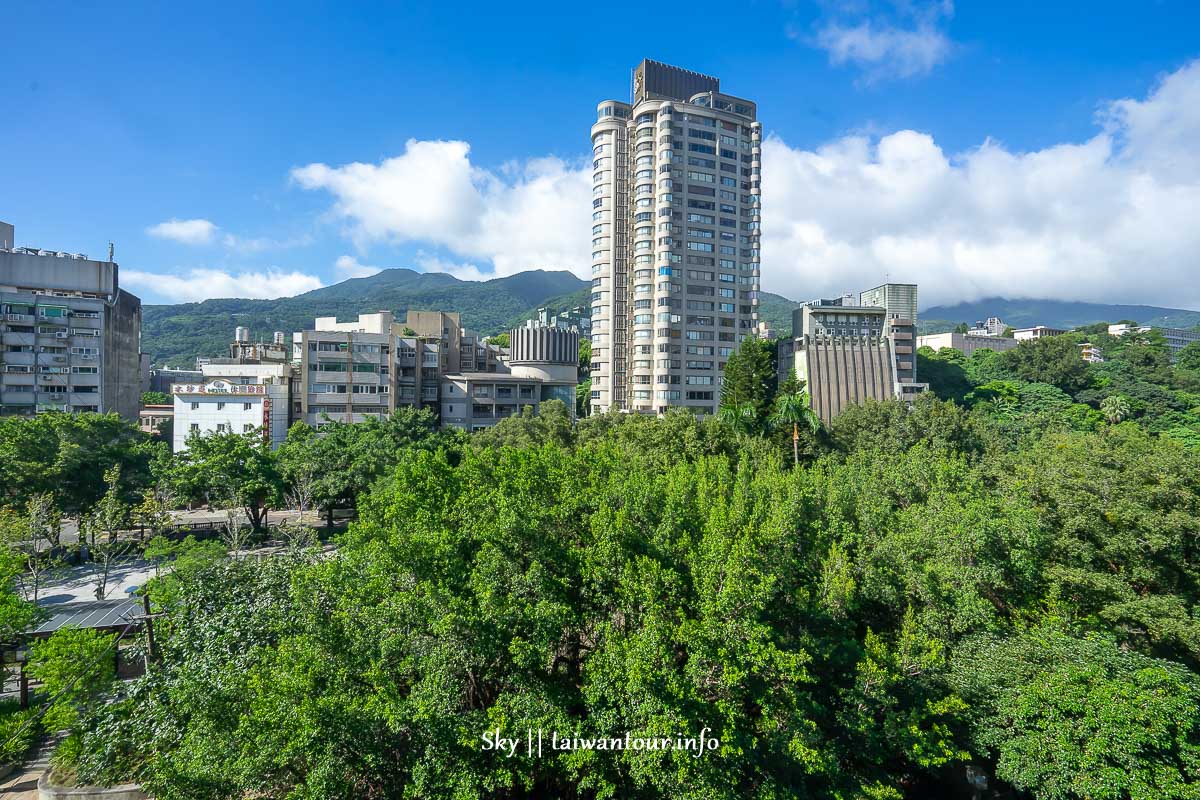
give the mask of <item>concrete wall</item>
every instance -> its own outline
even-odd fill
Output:
[[[32,255],[10,252],[0,252],[0,286],[82,292],[112,296],[117,288],[117,267],[116,263]]]
[[[65,787],[57,786],[51,783],[48,772],[42,775],[38,782],[38,800],[149,800],[149,796],[136,784],[124,784],[112,787]]]
[[[12,249],[15,245],[15,234],[14,227],[11,223],[0,222],[0,248],[7,249]]]
[[[806,381],[813,409],[824,423],[828,424],[850,405],[860,404],[869,399],[882,401],[894,398],[895,379],[890,341],[886,338],[848,337],[806,337],[795,353],[797,377]]]
[[[962,352],[968,357],[977,350],[985,349],[989,350],[1002,351],[1016,348],[1020,344],[1014,339],[1003,337],[993,337],[975,336],[959,333],[943,333],[920,336],[917,337],[917,347],[931,347],[935,352],[943,348],[950,348]]]
[[[108,308],[105,315],[105,326],[102,359],[102,409],[107,412],[116,412],[126,419],[136,421],[139,413],[142,382],[142,363],[140,351],[140,342],[142,311],[140,298],[119,289],[116,303]]]

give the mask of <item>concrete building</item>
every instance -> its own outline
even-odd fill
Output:
[[[596,413],[613,409],[652,413],[680,405],[705,414],[717,410],[724,362],[743,338],[756,332],[758,308],[761,146],[762,132],[754,103],[722,92],[717,78],[644,59],[633,71],[631,102],[607,100],[598,104],[598,118],[591,130],[594,157],[593,176],[591,336],[591,406]]]
[[[44,411],[89,412],[115,412],[133,422],[138,419],[142,381],[140,342],[142,308],[140,299],[119,287],[119,266],[113,261],[94,261],[83,255],[12,246],[14,230],[11,224],[0,225],[0,266],[0,414],[32,415]]]
[[[210,363],[203,366],[203,381],[195,383],[177,383],[172,386],[173,402],[173,452],[181,452],[187,449],[187,441],[190,436],[217,433],[249,433],[261,430],[263,438],[275,450],[286,440],[290,419],[289,401],[291,377],[290,364],[268,363]]]
[[[935,351],[945,348],[957,350],[969,357],[977,350],[985,350],[1003,351],[1019,347],[1019,342],[1012,338],[996,336],[987,336],[948,332],[944,333],[917,336],[917,347],[929,347]]]
[[[285,334],[280,331],[274,332],[271,342],[252,342],[249,328],[240,326],[235,329],[234,341],[230,345],[230,359],[239,363],[286,363],[291,361],[291,348],[287,343]]]
[[[1134,332],[1146,332],[1153,331],[1162,335],[1173,359],[1177,356],[1179,351],[1191,343],[1200,341],[1200,331],[1186,329],[1170,328],[1155,326],[1133,326],[1123,323],[1108,325],[1108,335],[1119,336]]]
[[[172,390],[172,385],[176,383],[197,383],[203,381],[203,372],[199,370],[183,370],[164,368],[150,370],[148,391],[159,392],[170,394]]]
[[[914,326],[918,319],[918,288],[916,284],[885,283],[879,286],[860,292],[858,299],[858,306],[877,306],[886,309],[888,318],[896,317],[910,320]]]
[[[144,405],[139,412],[139,429],[146,434],[151,435],[166,433],[171,434],[167,439],[174,441],[169,427],[172,423],[174,415],[174,405]]]
[[[1013,338],[1018,341],[1030,340],[1061,335],[1068,332],[1064,329],[1058,329],[1042,325],[1032,327],[1013,330]]]
[[[812,301],[793,311],[793,337],[779,342],[777,351],[780,382],[794,369],[798,379],[805,382],[814,410],[827,424],[848,406],[870,400],[911,399],[929,387],[917,382],[914,345],[915,325],[911,320],[896,316],[883,305],[863,305],[857,296],[849,294],[835,299]]]
[[[1079,344],[1081,351],[1082,358],[1085,362],[1094,363],[1104,363],[1103,355],[1099,348],[1089,342]]]
[[[495,372],[468,372],[450,373],[442,377],[441,406],[441,423],[443,427],[455,427],[473,431],[492,426],[502,419],[519,414],[526,406],[539,413],[542,402],[558,399],[573,418],[578,372],[579,331],[554,327],[533,327],[526,325],[510,331],[511,354],[503,369]]]
[[[998,337],[1003,335],[1008,326],[998,317],[990,317],[985,321],[977,321],[974,328],[969,329],[966,333],[972,336]]]
[[[591,333],[591,319],[588,315],[589,309],[579,306],[552,314],[548,308],[538,308],[536,319],[527,320],[522,327],[544,328],[551,327],[577,331],[581,338],[589,338]]]
[[[408,311],[404,324],[396,321],[391,311],[360,315],[356,321],[340,323],[334,318],[317,318],[313,330],[293,334],[292,363],[297,367],[292,402],[293,418],[318,428],[326,420],[356,422],[388,414],[400,407],[428,408],[438,414],[444,410],[440,401],[444,376],[508,373],[502,349],[479,334],[461,327],[459,314],[435,311]],[[576,349],[573,364],[578,361],[578,337],[575,333]],[[455,418],[461,420],[462,410],[458,407]]]

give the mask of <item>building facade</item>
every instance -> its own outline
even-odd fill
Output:
[[[591,348],[592,410],[599,413],[610,409],[654,413],[679,405],[701,413],[716,412],[724,363],[744,337],[756,331],[760,265],[761,129],[755,103],[720,92],[719,79],[645,59],[634,71],[631,102],[602,101],[591,134],[594,155],[592,238]]]
[[[918,320],[918,286],[914,284],[885,283],[885,284],[860,292],[858,299],[858,306],[875,306],[885,308],[888,318],[895,317],[910,320],[914,326]]]
[[[131,421],[138,420],[142,382],[140,340],[142,309],[140,299],[120,288],[118,264],[91,260],[83,255],[12,246],[13,226],[5,224],[0,232],[0,240],[11,244],[0,252],[0,414],[32,415],[44,411],[117,413]]]
[[[285,441],[290,421],[289,401],[291,377],[291,365],[275,363],[245,364],[211,363],[203,366],[203,380],[198,383],[177,383],[172,386],[173,406],[173,452],[181,452],[187,449],[187,440],[194,435],[204,436],[215,433],[232,433],[243,434],[261,432],[264,440],[275,450]]]
[[[1013,338],[1018,341],[1024,341],[1062,335],[1068,332],[1064,329],[1059,329],[1041,325],[1031,327],[1018,329],[1013,330]]]
[[[929,347],[935,351],[945,348],[957,350],[969,357],[977,350],[988,350],[1001,351],[1013,349],[1019,346],[1019,342],[1011,338],[996,336],[988,336],[946,332],[937,334],[917,336],[917,347]]]
[[[1126,323],[1109,324],[1108,329],[1109,335],[1120,336],[1134,332],[1148,332],[1153,331],[1162,335],[1173,359],[1177,356],[1179,351],[1191,343],[1200,341],[1200,331],[1186,329],[1170,328],[1155,326],[1132,326]]]
[[[865,292],[859,295],[847,294],[839,298],[811,301],[793,311],[792,323],[794,336],[777,344],[778,379],[781,383],[792,369],[805,384],[814,410],[826,424],[849,406],[871,400],[899,399],[910,400],[929,387],[917,381],[914,322],[881,305],[862,302],[862,298],[874,299]],[[885,302],[886,293],[873,298]],[[911,298],[914,304],[916,295],[914,285]]]

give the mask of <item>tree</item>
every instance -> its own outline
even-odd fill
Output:
[[[1128,399],[1120,395],[1110,395],[1102,400],[1100,406],[1101,411],[1104,415],[1105,419],[1109,424],[1114,425],[1129,417],[1131,413],[1131,408]]]
[[[59,554],[61,517],[56,508],[52,496],[48,494],[38,494],[29,499],[23,512],[0,508],[0,535],[8,552],[22,563],[24,569],[18,571],[15,577],[27,601],[36,603],[46,574],[57,566],[60,560]]]
[[[172,404],[172,399],[170,395],[164,392],[156,391],[148,391],[141,394],[141,406],[162,405],[168,405]]]
[[[792,431],[793,457],[794,465],[799,466],[799,447],[800,431],[802,427],[808,432],[814,434],[821,429],[821,421],[811,407],[811,403],[807,392],[800,390],[799,392],[781,393],[776,397],[775,406],[769,419],[771,425],[777,427],[790,427]]]
[[[511,346],[510,341],[510,335],[507,331],[502,333],[489,337],[488,336],[489,342],[501,348],[508,348]]]
[[[1002,353],[1002,361],[1005,367],[1022,380],[1033,383],[1046,383],[1054,385],[1068,392],[1074,392],[1088,386],[1088,364],[1082,360],[1075,335],[1065,334],[1023,341],[1015,348]]]
[[[194,435],[187,441],[187,450],[178,455],[172,471],[174,485],[180,495],[221,508],[241,507],[256,532],[262,530],[267,511],[281,502],[283,488],[274,455],[261,436],[253,434],[216,433],[205,436]]]
[[[1176,369],[1185,370],[1200,371],[1200,342],[1191,342],[1178,351],[1176,355],[1175,365]]]
[[[960,322],[954,326],[952,333],[966,334],[970,328],[966,322]]]
[[[47,413],[30,417],[0,416],[0,505],[23,506],[33,495],[52,493],[57,507],[65,515],[76,515],[87,511],[108,491],[102,475],[113,465],[120,465],[122,472],[121,492],[125,502],[134,502],[151,480],[150,466],[166,445],[151,440],[133,424],[114,414],[77,414]]]
[[[918,348],[916,355],[916,368],[921,380],[929,383],[931,392],[941,399],[962,402],[964,397],[971,390],[971,385],[966,376],[966,358],[960,351],[950,348],[942,348],[936,352],[927,346]]]
[[[579,382],[576,389],[576,403],[575,408],[577,418],[582,418],[589,415],[591,408],[591,378]]]
[[[1160,798],[1178,800],[1195,797],[1196,768],[1200,763],[1200,717],[1194,712],[1200,702],[1200,680],[1178,664],[1121,651],[1114,643],[1099,637],[1075,638],[1058,631],[1045,629],[1009,639],[986,636],[972,642],[959,656],[954,680],[983,718],[975,733],[978,746],[995,754],[997,776],[1040,800],[1086,800],[1090,798]]]
[[[728,357],[722,377],[720,400],[721,407],[739,408],[747,404],[751,405],[755,420],[765,419],[770,410],[770,402],[775,390],[776,376],[774,343],[751,336],[744,339],[739,349]]]
[[[747,436],[756,433],[761,421],[758,416],[756,406],[751,402],[747,401],[740,404],[722,403],[718,413],[718,418],[740,436]]]
[[[129,507],[119,498],[120,466],[115,466],[106,471],[105,479],[109,489],[92,510],[80,520],[81,539],[87,542],[88,565],[93,575],[97,600],[105,599],[111,567],[131,549],[131,543],[119,541],[119,532],[125,528],[129,517]]]
[[[73,730],[79,724],[82,714],[106,692],[112,687],[117,675],[112,652],[116,645],[115,636],[90,629],[63,627],[46,639],[32,642],[27,670],[33,677],[43,683],[43,691],[52,699],[43,719],[43,728],[51,733],[63,730]]]

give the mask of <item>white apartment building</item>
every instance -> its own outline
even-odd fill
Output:
[[[0,222],[0,414],[31,415],[45,411],[118,413],[130,421],[138,419],[142,378],[140,346],[141,300],[119,287],[117,263],[87,259],[85,255],[13,246],[14,226]]]
[[[706,414],[717,410],[723,366],[743,338],[756,333],[760,262],[760,218],[761,128],[754,103],[720,92],[719,79],[645,59],[634,69],[631,103],[608,99],[598,105],[598,120],[591,129],[593,153],[591,404],[596,413],[614,409],[653,413],[678,405]]]
[[[187,440],[194,435],[204,436],[215,433],[251,433],[259,431],[273,449],[278,448],[286,438],[289,425],[289,395],[291,368],[289,364],[230,364],[210,363],[202,366],[203,380],[199,382],[173,384],[171,390],[173,398],[173,452],[181,452],[187,450]]]

